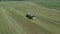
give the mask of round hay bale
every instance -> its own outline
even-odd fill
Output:
[[[34,20],[35,20],[35,17],[31,18]]]

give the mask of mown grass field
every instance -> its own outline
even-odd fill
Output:
[[[60,10],[60,3],[59,5],[60,1],[52,1],[54,2],[50,1],[46,1],[48,2],[40,2],[40,4],[38,4],[48,8],[56,9]]]
[[[0,2],[0,34],[60,34],[60,10],[52,9],[46,8],[38,5],[30,2],[25,2],[27,1],[23,2],[25,1],[17,2],[18,1],[14,2],[13,1],[9,2]],[[31,20],[25,17],[25,14],[29,12],[30,13],[31,13],[35,14],[36,18],[35,20]]]
[[[60,10],[60,0],[30,0],[33,2],[39,5],[47,8],[56,9]]]

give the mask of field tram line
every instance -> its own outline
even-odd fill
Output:
[[[4,13],[5,12],[4,8],[1,7],[1,13],[3,17],[5,21],[7,22],[5,19],[6,19]],[[8,26],[9,29],[7,30],[12,30],[11,26],[10,26],[6,23],[9,27]],[[5,31],[6,34],[10,33],[8,32],[10,31]],[[1,31],[2,34],[4,34],[4,31]]]
[[[13,28],[14,27],[15,30],[17,31],[15,26],[13,24],[10,18],[10,20],[6,13],[4,15],[6,15],[7,17],[5,17],[7,19],[8,18],[8,19]],[[18,29],[18,32],[20,33]],[[5,12],[5,11],[4,11]],[[16,22],[15,23],[16,23]],[[16,24],[15,24],[16,25]]]
[[[4,17],[7,19],[8,18],[8,22],[11,22],[7,25],[11,24],[12,28],[13,26],[16,31],[17,31],[15,27],[12,23],[10,19],[8,17],[7,14],[3,14],[7,17]]]

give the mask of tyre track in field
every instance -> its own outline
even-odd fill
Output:
[[[5,7],[6,11],[6,15],[10,20],[12,23],[11,23],[16,30],[18,30],[18,32],[19,32],[24,32],[24,34],[26,33],[23,31],[21,26],[18,25],[16,21],[12,18],[9,18],[9,16],[7,12],[8,12],[8,9],[6,8]],[[22,33],[22,34],[23,34],[23,33]]]
[[[18,25],[17,24],[15,21],[15,23],[11,21],[11,18],[9,18],[7,13],[4,11],[8,11],[4,9],[3,12],[4,17],[8,22],[6,23],[10,22],[9,23],[8,25],[13,27],[18,33],[19,34],[21,34],[18,28],[14,27]]]
[[[8,19],[9,24],[7,25],[12,24],[9,26],[13,25],[11,26],[15,28],[14,29],[19,33],[17,34],[20,34],[16,27],[15,27],[13,23],[10,19],[5,12],[3,12],[4,16],[6,19],[7,21]],[[5,10],[5,9],[4,8],[4,10]]]
[[[13,23],[14,25],[15,23],[16,27],[19,31],[20,32],[22,32],[22,33],[23,34],[23,33],[24,32],[24,33],[25,34],[26,34],[24,31],[23,30],[21,26],[20,27],[18,23],[17,25],[17,22],[12,18],[14,17],[7,15],[11,18],[10,19]]]
[[[2,19],[3,19],[3,22],[2,23],[4,24],[4,23],[7,24],[7,26],[4,26],[3,24],[2,26],[3,26],[8,28],[5,29],[6,31],[5,32],[3,27],[1,32],[1,34],[8,34],[9,33],[9,30],[13,31],[11,29],[11,26],[8,25],[8,23],[7,23],[8,21],[6,20],[5,15],[3,13],[4,12],[4,8],[2,6],[0,6],[0,11],[3,18]],[[7,29],[7,30],[6,29]],[[11,34],[11,33],[10,33]]]
[[[6,11],[2,5],[1,4],[2,9],[1,7],[2,12],[1,10],[3,16],[5,20],[8,25],[8,30],[9,30],[8,34],[11,30],[11,33],[10,34],[13,32],[14,33],[12,29],[13,29],[13,26],[9,23],[12,21],[9,21],[9,17],[7,20],[7,16],[8,17],[6,13],[7,9]],[[6,27],[7,27],[7,26],[6,25]],[[15,29],[15,28],[14,27],[14,29]]]
[[[3,9],[3,14],[4,18],[6,21],[9,27],[9,31],[10,29],[12,33],[13,32],[12,28],[13,28],[11,24],[8,22],[10,22],[8,18],[7,20],[7,15],[5,13],[5,9]]]

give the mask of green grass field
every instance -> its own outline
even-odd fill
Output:
[[[60,0],[30,0],[33,2],[39,5],[47,8],[56,9],[60,10]]]
[[[60,10],[52,9],[46,8],[44,7],[31,2],[23,1],[18,2],[16,1],[17,2],[11,1],[12,2],[8,1],[10,2],[5,1],[7,2],[0,2],[0,34],[60,34]],[[35,14],[36,18],[35,20],[31,20],[25,17],[25,14],[29,12],[30,13],[31,13]]]

